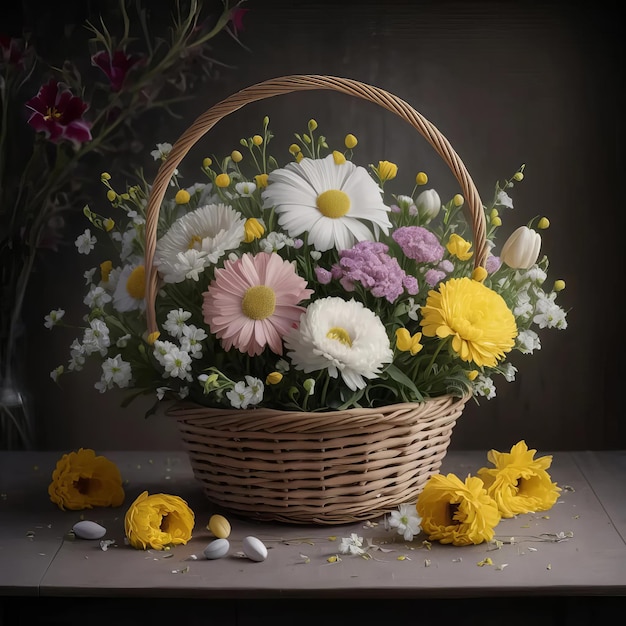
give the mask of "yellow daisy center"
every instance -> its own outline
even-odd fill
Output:
[[[145,269],[142,264],[133,270],[127,280],[126,285],[126,289],[129,295],[134,298],[139,300],[145,298]]]
[[[201,244],[203,238],[197,235],[193,235],[190,239],[188,246],[188,250],[189,249],[195,248],[196,244]]]
[[[320,212],[326,217],[332,218],[334,219],[342,217],[348,213],[350,209],[350,198],[346,193],[340,190],[330,189],[320,194],[317,198],[316,204]]]
[[[258,285],[248,288],[242,300],[242,311],[248,318],[256,320],[263,320],[270,316],[274,313],[276,305],[276,299],[275,292],[271,288],[264,285]]]
[[[344,328],[340,327],[332,327],[327,333],[327,338],[339,341],[348,347],[352,347],[352,340],[348,332]]]

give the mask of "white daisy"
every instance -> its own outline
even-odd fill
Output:
[[[245,234],[245,218],[231,207],[223,204],[211,204],[199,208],[182,216],[174,222],[168,231],[157,242],[154,263],[166,283],[181,282],[190,277],[197,281],[191,273],[197,275],[198,270],[215,263],[229,250],[237,249]]]
[[[290,163],[284,168],[275,170],[270,174],[268,187],[262,192],[265,208],[273,207],[278,216],[278,222],[292,238],[307,233],[308,242],[318,250],[325,251],[334,247],[339,250],[351,248],[356,241],[375,240],[381,230],[386,233],[391,226],[388,215],[389,209],[383,202],[381,190],[365,169],[347,161],[342,164],[335,164],[333,155],[321,159],[304,158],[298,163]]]
[[[285,344],[294,367],[307,373],[327,368],[330,377],[336,378],[340,372],[344,381],[351,390],[362,389],[367,385],[364,379],[373,379],[379,375],[384,364],[393,361],[393,354],[385,328],[380,319],[360,302],[353,300],[346,301],[338,297],[328,297],[316,301],[310,304],[300,318],[299,328],[291,330],[285,339]]]
[[[122,269],[113,294],[113,305],[116,310],[120,312],[127,312],[136,310],[145,311],[145,271],[143,265],[136,266],[128,265]]]

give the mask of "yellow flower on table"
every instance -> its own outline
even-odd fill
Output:
[[[90,509],[94,507],[120,506],[125,498],[120,471],[116,465],[104,456],[96,456],[94,450],[82,448],[75,452],[63,455],[56,465],[48,491],[51,501],[63,510],[67,509],[72,510]]]
[[[551,466],[552,456],[545,456],[535,459],[536,450],[529,450],[525,441],[522,440],[512,447],[509,453],[502,453],[492,449],[486,457],[496,467],[492,468],[483,467],[477,473],[482,479],[489,494],[494,498],[503,517],[510,518],[518,514],[549,510],[558,499],[561,489],[554,483],[546,470]]]
[[[150,548],[161,550],[170,545],[186,544],[191,538],[195,522],[195,516],[185,500],[177,496],[160,493],[150,495],[144,490],[131,505],[126,513],[124,522],[126,536],[131,546],[137,549],[145,549]]]
[[[416,505],[417,511],[422,520],[421,528],[431,541],[460,546],[483,543],[492,539],[494,535],[494,530],[501,518],[497,505],[485,489],[483,482],[480,478],[469,476],[463,481],[453,474],[435,474],[428,480],[418,498]]]

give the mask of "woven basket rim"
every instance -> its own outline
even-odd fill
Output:
[[[447,394],[430,398],[426,398],[421,402],[407,402],[391,403],[377,407],[354,407],[343,409],[334,409],[314,411],[308,411],[254,407],[247,409],[239,409],[224,407],[212,407],[188,400],[174,401],[172,405],[164,410],[165,415],[175,417],[195,412],[215,413],[224,416],[244,416],[253,417],[262,413],[268,416],[275,417],[283,416],[287,418],[294,416],[300,418],[326,416],[331,414],[354,415],[374,415],[383,412],[391,407],[399,411],[406,410],[430,403],[453,404],[457,403],[466,404],[473,394],[469,392],[463,395]]]

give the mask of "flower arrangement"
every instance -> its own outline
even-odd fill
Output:
[[[151,186],[145,181],[118,190],[107,172],[101,178],[112,206],[105,216],[84,208],[91,225],[75,242],[79,253],[91,255],[97,242],[95,228],[115,244],[119,259],[99,256],[87,275],[86,314],[71,347],[69,361],[50,374],[57,382],[65,371],[80,371],[89,358],[102,364],[95,386],[101,393],[117,387],[161,399],[187,399],[206,406],[248,410],[260,407],[301,411],[323,411],[421,401],[446,394],[493,398],[496,378],[513,381],[517,370],[508,360],[514,351],[529,355],[540,348],[540,329],[566,329],[566,312],[556,304],[557,293],[565,286],[561,279],[546,290],[548,259],[540,256],[541,237],[537,229],[548,228],[548,218],[537,218],[516,230],[498,251],[496,237],[503,213],[513,208],[510,190],[524,178],[524,165],[510,178],[496,183],[494,196],[484,207],[490,253],[483,267],[474,265],[470,228],[464,217],[464,197],[457,193],[444,203],[424,172],[417,173],[413,190],[401,194],[391,190],[399,166],[385,159],[365,167],[353,163],[358,138],[348,133],[341,149],[332,149],[312,118],[288,150],[289,162],[283,166],[270,151],[273,137],[267,116],[259,133],[240,139],[240,147],[223,158],[207,157],[202,161],[202,180],[189,185],[176,173],[160,210],[154,260],[161,282],[155,305],[158,332],[149,333],[146,325],[145,210]],[[45,318],[48,326],[69,326],[61,308]],[[158,144],[154,159],[167,159],[171,145]]]
[[[160,25],[141,2],[134,3],[135,13],[126,0],[107,6],[107,12],[83,24],[83,35],[76,29],[65,52],[60,36],[54,40],[58,55],[68,54],[63,60],[43,56],[36,29],[26,27],[21,37],[10,37],[0,31],[0,271],[1,283],[0,312],[0,443],[7,447],[32,447],[33,427],[24,405],[19,356],[23,349],[24,327],[23,310],[31,280],[50,251],[57,251],[63,242],[67,218],[91,196],[93,168],[104,162],[113,171],[131,171],[141,166],[146,155],[141,152],[141,123],[158,120],[157,114],[174,115],[177,104],[190,98],[190,89],[201,81],[217,78],[217,62],[212,56],[213,40],[222,33],[230,35],[237,43],[245,9],[241,8],[243,0],[223,0],[213,3],[191,0],[175,3],[171,24]],[[82,53],[78,48],[79,42],[87,47]]]

